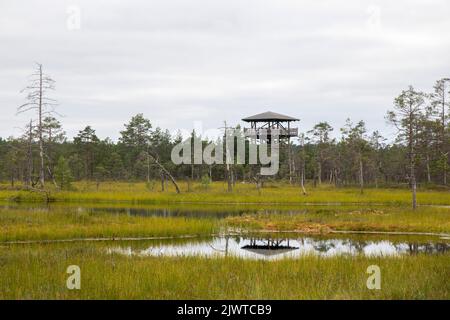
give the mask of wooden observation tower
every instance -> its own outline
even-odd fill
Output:
[[[251,128],[245,128],[244,133],[247,138],[258,140],[263,139],[270,143],[272,142],[277,143],[283,140],[290,140],[291,137],[298,137],[298,128],[291,127],[291,122],[299,121],[299,119],[269,111],[242,119],[242,121],[250,123]]]
[[[287,143],[289,174],[289,180],[291,184],[293,180],[293,173],[295,168],[291,150],[290,138],[298,137],[298,128],[294,127],[291,127],[291,122],[297,122],[299,119],[285,115],[269,111],[242,119],[242,121],[250,123],[250,128],[244,128],[244,133],[245,137],[250,139],[257,143],[257,141],[282,145],[283,143]]]

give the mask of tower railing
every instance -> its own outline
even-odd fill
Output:
[[[294,137],[298,136],[298,128],[291,128],[287,129],[281,128],[260,128],[256,129],[252,128],[244,128],[244,135],[247,137],[256,138],[260,136],[268,136],[277,135],[280,137]]]

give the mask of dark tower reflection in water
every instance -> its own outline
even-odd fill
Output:
[[[242,247],[241,248],[246,251],[265,256],[272,256],[286,253],[291,252],[298,249],[297,247],[290,246],[290,241],[288,238],[284,239],[276,238],[275,239],[271,238],[254,238],[249,238],[249,244]]]

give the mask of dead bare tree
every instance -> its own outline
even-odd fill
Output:
[[[34,136],[35,136],[33,128],[33,120],[29,121],[24,128],[18,128],[23,131],[23,133],[20,140],[23,144],[23,153],[25,158],[26,166],[24,181],[25,185],[30,186],[34,186],[33,175],[33,150]],[[19,152],[22,148],[18,147],[15,147]]]
[[[27,152],[27,178],[26,183],[28,186],[32,186],[33,180],[32,182],[33,168],[33,152],[32,148],[33,142],[33,123],[31,119],[30,122],[27,128],[27,141],[28,145]]]
[[[55,100],[47,96],[48,92],[55,89],[55,81],[48,75],[43,72],[42,64],[36,62],[36,68],[35,73],[31,74],[28,86],[20,91],[27,94],[26,98],[27,102],[18,107],[17,112],[18,114],[30,111],[37,112],[37,125],[36,125],[39,144],[40,167],[39,170],[39,180],[41,188],[43,188],[45,184],[45,161],[43,139],[43,120],[45,116],[52,116],[55,112],[54,108],[57,104]]]
[[[306,161],[305,142],[305,138],[303,133],[300,137],[301,157],[302,155],[301,168],[301,174],[300,181],[303,195],[307,195],[307,192],[305,186],[305,171]]]
[[[161,171],[162,191],[164,191],[164,184],[165,176],[167,176],[171,181],[175,188],[177,193],[179,194],[180,193],[180,189],[175,179],[171,173],[160,163],[158,157],[156,153],[151,151],[149,146],[147,152],[148,156],[152,158],[155,164],[159,167]]]
[[[228,139],[227,135],[229,130],[235,129],[236,128],[226,126],[228,122],[224,121],[224,127],[221,127],[224,129],[223,144],[223,145],[225,149],[225,160],[226,176],[228,188],[228,192],[232,192],[233,190],[233,186],[232,177],[233,173],[232,172],[233,170],[231,160],[231,152],[235,152],[234,151],[229,149]]]

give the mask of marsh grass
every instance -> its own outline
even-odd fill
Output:
[[[194,235],[210,235],[218,230],[217,220],[209,219],[190,219],[182,217],[165,218],[161,217],[153,217],[131,216],[124,214],[98,213],[92,213],[84,211],[61,209],[52,211],[40,210],[1,210],[0,215],[0,241],[42,240],[63,239],[92,238],[150,237],[160,237]]]
[[[395,257],[367,258],[361,256],[328,258],[309,256],[297,260],[263,261],[246,260],[235,258],[207,258],[194,257],[154,258],[130,257],[114,254],[107,254],[101,244],[88,245],[42,245],[6,247],[0,247],[0,299],[450,299],[450,284],[447,280],[450,273],[449,254],[427,256],[423,255]],[[382,286],[381,290],[367,290],[366,283],[368,275],[365,271],[369,265],[377,265],[381,268]],[[81,267],[81,290],[70,290],[66,289],[67,267],[74,264]]]
[[[174,257],[145,257],[108,254],[107,250],[113,242],[86,242],[31,244],[6,244],[5,241],[26,240],[44,240],[78,238],[160,237],[171,236],[198,235],[199,239],[228,227],[252,229],[287,230],[311,224],[315,224],[341,230],[358,228],[362,230],[405,230],[449,232],[450,209],[425,207],[413,212],[398,206],[357,207],[353,206],[309,206],[285,205],[276,213],[271,212],[266,205],[225,206],[185,205],[173,205],[180,210],[209,210],[217,212],[231,208],[247,214],[222,219],[200,218],[135,216],[107,211],[111,203],[98,203],[94,205],[100,210],[94,213],[62,202],[51,206],[51,210],[44,206],[29,210],[20,206],[0,210],[0,299],[450,299],[450,285],[447,280],[450,274],[450,254],[383,257],[343,256],[329,257],[306,256],[299,259],[286,259],[278,261],[250,260],[235,258],[204,258],[196,256]],[[367,267],[374,264],[380,266],[382,273],[382,290],[370,290],[366,289]],[[69,265],[79,265],[81,269],[81,291],[66,289],[67,271]],[[130,203],[114,202],[113,207],[129,207]],[[168,206],[145,205],[155,209]],[[145,243],[133,244],[129,245],[145,247]],[[131,204],[137,208],[141,205]],[[400,241],[405,238],[395,238]]]
[[[130,210],[135,210],[143,212],[159,211],[162,210],[169,212],[189,215],[189,213],[216,214],[219,218],[221,213],[232,214],[243,214],[249,212],[265,211],[288,212],[295,210],[301,210],[298,205],[289,204],[285,205],[273,204],[246,204],[242,203],[222,204],[194,203],[140,203],[123,201],[81,202],[53,202],[49,203],[33,202],[20,202],[0,201],[0,210],[36,210],[60,212],[70,210],[86,210],[99,211],[104,210],[105,212],[110,211],[118,212]],[[314,205],[314,208],[322,208],[327,206]],[[355,206],[348,206],[350,208]]]
[[[304,214],[289,214],[283,213],[275,214],[262,212],[257,214],[249,215],[226,217],[226,223],[230,227],[258,230],[293,231],[319,233],[326,233],[333,230],[342,231],[369,231],[392,232],[423,232],[450,233],[450,208],[444,208],[422,207],[415,211],[399,207],[368,207],[364,208],[338,207],[311,209],[306,210]]]
[[[185,202],[208,203],[250,203],[281,204],[328,203],[370,203],[398,205],[409,205],[411,201],[410,191],[406,189],[384,189],[368,188],[362,195],[357,188],[336,188],[327,184],[316,188],[308,187],[308,196],[303,196],[298,186],[281,183],[267,183],[265,188],[258,191],[253,184],[245,183],[237,183],[232,193],[227,192],[227,186],[221,182],[212,182],[206,190],[200,183],[196,183],[191,186],[191,192],[187,192],[187,183],[180,181],[182,193],[177,195],[172,186],[168,186],[167,191],[163,192],[148,189],[146,183],[108,182],[101,183],[97,191],[96,183],[89,182],[77,182],[73,191],[64,191],[52,190],[50,185],[51,199],[55,201],[77,202],[86,201],[94,202],[103,201],[124,201],[138,203],[176,203]],[[450,192],[425,189],[420,189],[418,193],[418,203],[432,205],[450,205]],[[43,201],[45,197],[41,193],[13,190],[9,189],[6,184],[0,187],[0,199],[18,201]]]
[[[86,210],[79,206],[63,205],[62,203],[51,207],[41,206],[26,208],[12,206],[0,209],[0,242],[16,241],[69,239],[142,237],[164,237],[210,235],[220,232],[235,231],[243,232],[254,231],[293,231],[305,233],[328,233],[332,231],[363,231],[439,233],[450,233],[450,208],[440,208],[424,207],[414,211],[397,207],[362,207],[349,206],[327,207],[318,206],[298,207],[289,206],[277,208],[261,209],[257,206],[243,206],[237,207],[211,206],[185,205],[176,209],[190,211],[205,210],[205,217],[185,217],[181,216],[167,217],[130,215],[123,211],[115,213],[114,209],[99,207],[94,211]],[[214,215],[229,211],[235,214],[223,219],[216,219]],[[145,208],[159,209],[167,207],[153,205]]]

